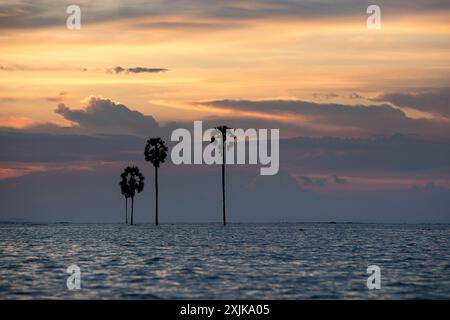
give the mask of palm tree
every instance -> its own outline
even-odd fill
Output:
[[[151,162],[155,169],[155,192],[156,196],[155,207],[155,225],[158,226],[158,169],[161,163],[164,163],[167,156],[168,149],[164,142],[165,141],[158,137],[156,138],[150,138],[147,142],[145,148],[144,154],[145,156],[145,160]]]
[[[223,223],[224,227],[226,225],[225,194],[225,175],[226,153],[227,134],[235,139],[236,139],[236,136],[232,135],[229,130],[232,129],[224,125],[215,128],[218,132],[212,135],[211,139],[211,143],[215,143],[217,138],[220,138],[221,150],[219,149],[222,154],[222,190],[223,218]]]
[[[130,193],[127,182],[126,177],[126,172],[124,171],[121,175],[121,180],[119,184],[120,186],[122,195],[124,195],[125,199],[126,217],[126,224],[128,224],[128,198],[130,198]]]
[[[120,184],[122,189],[125,193],[125,197],[128,195],[129,198],[131,198],[131,211],[130,224],[133,225],[134,202],[134,198],[136,194],[142,192],[144,188],[144,176],[140,172],[138,167],[126,167],[124,171],[121,176],[122,180]]]

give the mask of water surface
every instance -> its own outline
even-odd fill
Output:
[[[300,224],[231,224],[224,227],[219,224],[182,224],[153,226],[149,225],[128,226],[117,224],[0,224],[0,298],[5,299],[240,299],[450,299],[450,225],[324,224]],[[68,291],[66,268],[74,263],[81,268],[81,290]],[[367,265],[378,265],[381,269],[381,290],[367,290]]]

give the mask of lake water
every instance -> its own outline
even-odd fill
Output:
[[[206,224],[144,225],[130,226],[115,224],[0,224],[0,299],[220,299],[450,299],[450,225],[324,224],[299,224],[230,224],[224,227],[219,224]],[[66,289],[67,267],[72,264],[79,265],[81,272],[81,289],[73,291]],[[381,269],[381,290],[368,290],[366,269],[368,265],[378,265]]]

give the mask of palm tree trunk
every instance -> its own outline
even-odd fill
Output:
[[[225,138],[223,135],[222,140],[222,156],[223,160],[222,167],[222,189],[223,207],[223,224],[225,227],[226,223],[225,202],[225,164],[226,160],[225,151]]]
[[[156,197],[155,205],[156,203],[155,220],[155,225],[158,226],[158,167],[155,166],[155,188]]]
[[[133,225],[133,221],[134,205],[134,197],[132,197],[131,200],[131,223],[129,224]]]
[[[128,224],[128,212],[127,208],[128,200],[126,197],[125,199],[126,207],[125,205],[126,209],[126,224]]]

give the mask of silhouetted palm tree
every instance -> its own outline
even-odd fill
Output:
[[[125,196],[128,195],[131,200],[131,211],[130,224],[133,225],[134,203],[134,198],[136,194],[142,192],[144,188],[144,176],[140,173],[139,168],[132,166],[134,167],[127,167],[124,171],[121,176],[122,180],[120,184],[121,186],[121,190],[125,191]]]
[[[156,138],[150,138],[147,142],[144,153],[145,157],[145,160],[151,162],[155,169],[155,192],[156,196],[155,207],[155,225],[158,226],[158,169],[161,163],[164,163],[167,156],[168,149],[165,144],[164,140],[158,137]]]
[[[225,175],[226,153],[226,147],[227,135],[231,135],[235,140],[237,138],[235,136],[230,134],[231,133],[227,130],[232,129],[224,125],[214,128],[218,131],[216,135],[213,134],[211,138],[211,143],[215,142],[217,138],[220,138],[221,147],[222,159],[222,185],[223,219],[223,223],[224,227],[226,225],[225,194]]]
[[[128,224],[128,198],[130,198],[130,191],[129,191],[127,182],[126,177],[126,172],[124,171],[121,175],[121,180],[119,184],[120,184],[121,192],[123,196],[124,194],[125,199],[126,219],[126,224]]]

